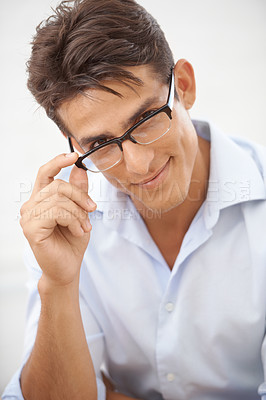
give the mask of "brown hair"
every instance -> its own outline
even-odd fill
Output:
[[[157,22],[147,11],[133,0],[76,0],[72,1],[64,1],[54,10],[55,14],[51,16],[36,28],[36,34],[33,40],[31,57],[27,64],[29,76],[28,81],[28,87],[38,103],[44,107],[48,116],[55,121],[60,128],[64,129],[56,114],[56,108],[64,101],[90,88],[96,88],[111,92],[117,95],[121,95],[100,83],[105,79],[111,79],[118,80],[126,84],[132,83],[143,84],[138,78],[125,69],[125,67],[150,64],[163,81],[167,81],[174,62],[172,53],[161,29]]]

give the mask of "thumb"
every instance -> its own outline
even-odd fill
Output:
[[[87,194],[88,194],[88,179],[87,172],[84,170],[80,168],[79,168],[75,165],[74,165],[71,171],[69,179],[69,183],[70,183],[77,187]]]

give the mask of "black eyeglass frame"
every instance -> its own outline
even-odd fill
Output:
[[[117,144],[123,153],[123,149],[122,144],[125,140],[129,140],[137,145],[138,143],[131,134],[136,128],[156,115],[162,112],[166,113],[170,120],[172,119],[172,112],[174,100],[174,73],[172,68],[171,73],[169,86],[169,90],[166,104],[161,107],[140,121],[135,124],[130,128],[122,135],[120,137],[114,138],[90,150],[79,157],[75,163],[77,167],[88,171],[88,169],[82,162],[83,160],[96,151],[111,144]],[[70,136],[68,136],[69,147],[71,152],[75,152]],[[108,169],[113,167],[111,165]],[[159,138],[153,141],[153,142],[159,139]]]

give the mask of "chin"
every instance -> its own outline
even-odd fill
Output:
[[[155,217],[159,217],[163,214],[168,212],[182,204],[186,198],[188,193],[188,188],[182,191],[179,186],[176,188],[172,187],[171,193],[167,192],[167,193],[160,192],[150,193],[147,195],[141,197],[132,195],[131,196],[132,201],[134,202],[136,207],[144,217],[147,216],[151,218]]]

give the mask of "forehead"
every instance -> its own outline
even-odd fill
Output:
[[[57,112],[64,125],[73,136],[78,139],[81,137],[92,135],[112,127],[116,128],[136,112],[137,109],[148,100],[151,100],[151,106],[159,107],[166,102],[167,92],[168,88],[154,72],[152,68],[147,66],[126,68],[141,80],[144,84],[140,86],[132,83],[128,86],[121,82],[113,81],[105,81],[101,83],[121,94],[121,97],[105,91],[97,89],[90,89],[70,100],[65,102],[58,108]]]

